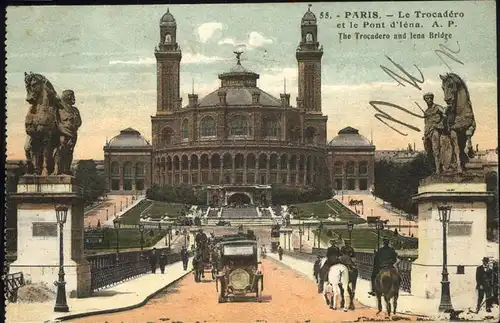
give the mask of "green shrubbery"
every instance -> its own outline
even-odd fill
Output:
[[[328,187],[319,188],[321,187],[315,187],[311,189],[307,189],[288,187],[280,185],[272,185],[272,198],[273,204],[278,205],[282,205],[320,201],[328,199],[331,199],[332,195],[331,189]]]
[[[202,188],[194,188],[193,186],[185,184],[180,184],[175,186],[169,185],[155,185],[151,188],[147,189],[146,194],[147,199],[158,201],[174,203],[188,204],[193,205],[207,205],[207,193],[206,189]]]

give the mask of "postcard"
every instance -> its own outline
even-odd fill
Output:
[[[380,2],[339,2],[238,4],[74,6],[9,6],[6,11],[6,140],[5,283],[6,322],[272,322],[417,321],[456,320],[499,321],[498,272],[498,134],[496,6],[495,1]]]

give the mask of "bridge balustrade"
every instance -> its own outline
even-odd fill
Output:
[[[93,292],[110,287],[117,284],[136,278],[149,272],[151,269],[149,262],[150,251],[145,252],[137,251],[118,253],[118,260],[115,254],[110,254],[94,255],[87,257],[91,268],[91,291]],[[172,264],[181,260],[181,253],[166,253],[167,265]],[[157,249],[158,255],[163,251],[168,252],[168,248],[164,248],[160,249]]]

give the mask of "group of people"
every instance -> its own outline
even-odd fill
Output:
[[[350,269],[354,269],[356,267],[355,256],[355,252],[348,239],[345,241],[345,245],[341,249],[336,246],[335,240],[330,240],[330,246],[327,250],[325,263],[321,267],[321,261],[322,257],[318,255],[318,257],[314,265],[314,275],[317,281],[319,281],[318,290],[320,293],[324,291],[323,290],[324,283],[327,279],[330,267],[336,264],[341,263],[345,265]]]
[[[158,264],[162,274],[164,274],[166,265],[167,265],[167,257],[164,251],[161,251],[159,257],[156,248],[153,248],[149,256],[149,263],[151,268],[151,272],[155,275]]]

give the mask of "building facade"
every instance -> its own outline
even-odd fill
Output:
[[[326,169],[325,153],[327,116],[322,115],[321,102],[321,60],[323,51],[318,41],[316,18],[309,9],[303,17],[298,35],[299,45],[295,53],[298,65],[299,79],[297,105],[292,107],[289,94],[283,92],[278,99],[258,87],[259,75],[243,67],[237,53],[236,64],[226,72],[219,74],[220,87],[200,100],[195,93],[189,94],[189,103],[183,106],[180,96],[179,82],[182,53],[177,42],[177,23],[169,11],[160,19],[160,41],[155,51],[157,63],[157,112],[152,118],[153,184],[168,184],[215,185],[214,197],[220,196],[220,189],[233,196],[232,191],[244,191],[249,194],[267,188],[272,184],[307,187],[320,180]]]
[[[152,146],[138,131],[130,128],[121,131],[120,134],[107,141],[104,147],[104,167],[108,185],[108,190],[112,193],[129,192],[134,191],[139,192],[144,191],[151,186],[151,160]]]
[[[338,135],[331,140],[328,144],[327,151],[330,179],[331,177],[332,188],[337,191],[343,190],[356,191],[369,191],[374,184],[375,152],[375,146],[363,136],[359,134],[358,130],[351,127],[346,127],[338,132]]]

